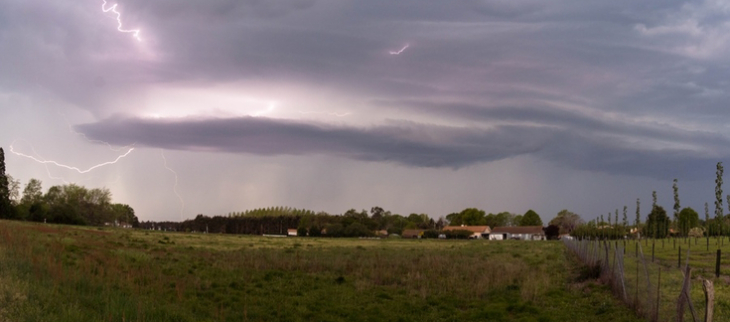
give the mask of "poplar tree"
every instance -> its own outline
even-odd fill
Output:
[[[680,209],[681,209],[679,196],[678,191],[678,180],[675,178],[673,181],[674,204],[674,218],[675,228],[676,226],[678,221]]]
[[[640,200],[641,199],[637,198],[636,203],[636,219],[635,223],[637,232],[637,236],[640,238],[641,235],[639,234],[640,220]]]
[[[657,205],[657,196],[656,191],[653,191],[652,194],[652,198],[653,202],[652,207],[652,211]]]
[[[722,200],[722,192],[723,194],[722,187],[723,180],[722,178],[724,170],[723,166],[721,161],[717,163],[716,180],[716,185],[715,192],[716,196],[715,207],[715,219],[719,226],[719,232],[721,236],[722,234],[723,209]]]
[[[12,209],[10,199],[10,195],[9,182],[8,178],[6,174],[6,168],[5,163],[4,150],[0,147],[0,218],[10,218],[12,213]]]
[[[709,238],[710,228],[709,230],[710,225],[709,218],[709,209],[707,201],[705,204],[705,227],[708,238]]]
[[[628,222],[627,213],[627,206],[624,206],[623,209],[622,228],[622,234],[624,237],[627,233]]]

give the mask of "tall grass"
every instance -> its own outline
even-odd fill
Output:
[[[321,239],[299,238],[269,239],[261,237],[96,229],[0,221],[0,321],[366,321],[381,320],[404,321],[552,321],[602,318],[619,321],[634,321],[634,315],[615,304],[607,290],[599,285],[580,286],[578,293],[572,285],[574,265],[566,257],[563,246],[557,242]],[[596,302],[612,310],[595,309]]]

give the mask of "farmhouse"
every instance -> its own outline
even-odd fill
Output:
[[[508,239],[527,240],[546,240],[545,235],[542,226],[520,226],[518,227],[497,227],[493,229],[489,235],[489,240],[504,240]]]
[[[489,235],[491,230],[489,226],[467,226],[463,225],[461,226],[449,226],[442,228],[443,231],[466,230],[470,231],[474,234],[469,238],[476,239],[480,239],[484,238]]]

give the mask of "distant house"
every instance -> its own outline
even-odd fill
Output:
[[[402,238],[421,238],[425,230],[421,229],[407,229],[402,231]]]
[[[544,231],[542,226],[520,226],[516,227],[497,227],[493,229],[489,235],[489,240],[505,240],[509,239],[526,240],[545,240],[546,238]]]
[[[490,226],[467,226],[464,225],[460,226],[448,226],[441,229],[444,231],[465,230],[470,231],[474,234],[469,238],[476,239],[480,239],[488,237],[491,231]]]
[[[289,228],[291,229],[287,229],[287,235],[290,236],[297,236],[298,234],[297,229],[295,229]]]
[[[634,238],[636,239],[641,238],[641,233],[640,229],[636,228],[631,228],[630,231],[630,235]]]

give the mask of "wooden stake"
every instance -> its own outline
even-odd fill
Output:
[[[703,278],[703,290],[705,294],[706,304],[705,317],[704,322],[713,322],[714,300],[714,286],[712,281]]]

